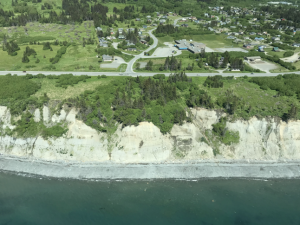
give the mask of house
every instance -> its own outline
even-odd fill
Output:
[[[97,31],[102,31],[102,28],[101,27],[97,27],[96,30]]]
[[[256,35],[256,33],[254,32],[250,32],[249,35]]]
[[[152,20],[151,19],[147,19],[147,22],[150,23],[151,23]]]
[[[278,37],[272,37],[272,39],[271,37],[272,41],[280,41],[280,38]]]
[[[140,18],[136,18],[136,21],[141,21],[141,19]]]
[[[108,47],[108,42],[103,38],[99,38],[99,45],[102,47]]]
[[[107,36],[106,39],[109,40],[113,40],[117,38],[114,36]]]
[[[255,47],[250,44],[244,44],[243,47],[249,49],[254,48],[252,47]]]
[[[257,61],[261,61],[261,57],[259,56],[253,56],[249,57],[245,57],[246,60],[253,62]]]
[[[143,44],[147,44],[147,41],[142,39],[142,40],[139,41]]]
[[[145,29],[147,28],[147,25],[145,25],[141,26]]]
[[[132,32],[136,31],[135,30],[135,28],[128,28],[127,31]]]
[[[261,45],[259,48],[258,46],[258,51],[261,52],[265,52],[264,49],[263,45],[262,47]]]
[[[184,27],[188,27],[190,25],[186,24],[183,24],[180,26]]]
[[[113,61],[113,57],[108,55],[102,55],[103,62],[108,61]]]
[[[123,34],[123,28],[118,28],[118,30],[119,34]]]
[[[177,13],[173,13],[173,16],[178,16],[178,14]]]
[[[300,43],[295,43],[291,45],[294,47],[300,47]]]
[[[128,40],[126,40],[127,42],[128,43],[125,45],[130,46],[136,45],[134,43]]]
[[[273,51],[278,52],[279,52],[279,47],[273,47]]]
[[[164,19],[160,19],[160,24],[162,24],[166,22],[166,20]]]
[[[179,21],[182,22],[184,22],[188,19],[184,18],[183,18]]]
[[[148,19],[150,19],[152,17],[149,15],[145,17]]]
[[[137,51],[137,49],[135,48],[127,48],[127,51]]]
[[[118,39],[125,39],[125,36],[124,35],[120,35],[119,34]]]
[[[228,36],[227,39],[236,39],[236,37],[232,36]]]
[[[255,41],[263,41],[265,39],[262,37],[255,37]]]

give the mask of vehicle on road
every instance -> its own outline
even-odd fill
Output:
[[[255,74],[253,72],[250,74]]]
[[[26,71],[23,71],[23,73],[26,73]]]

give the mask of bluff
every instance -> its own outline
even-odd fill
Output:
[[[106,133],[98,132],[76,118],[77,110],[73,109],[66,111],[62,109],[59,115],[51,115],[49,108],[44,106],[42,111],[36,109],[33,113],[35,121],[43,120],[44,125],[59,123],[63,121],[68,123],[68,132],[61,137],[45,139],[41,136],[26,138],[8,136],[2,131],[0,138],[0,154],[53,161],[58,160],[85,162],[99,162],[132,163],[158,163],[183,162],[192,160],[231,161],[247,160],[252,161],[269,161],[300,160],[300,121],[291,121],[287,123],[274,118],[260,119],[254,117],[249,120],[239,120],[227,121],[226,130],[239,133],[239,143],[224,144],[213,137],[212,125],[217,123],[224,114],[215,111],[203,109],[191,109],[192,117],[192,122],[179,125],[174,125],[170,133],[163,135],[158,127],[149,122],[142,122],[137,126],[128,126],[123,128],[120,124],[115,133],[110,135]],[[5,106],[0,106],[0,119],[1,131],[7,128],[13,129],[10,111]]]

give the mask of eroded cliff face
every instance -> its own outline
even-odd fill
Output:
[[[50,116],[50,110],[45,106],[41,113],[38,108],[33,114],[36,122],[42,120],[46,124],[53,124],[64,121],[68,123],[69,132],[62,137],[55,139],[50,138],[46,140],[39,136],[25,139],[12,137],[4,135],[0,136],[0,153],[6,155],[10,155],[35,158],[46,160],[60,160],[86,162],[102,162],[131,163],[151,163],[178,162],[190,160],[257,160],[261,161],[266,160],[300,160],[300,121],[294,121],[287,123],[280,121],[253,118],[248,121],[238,120],[234,122],[227,122],[227,129],[233,131],[238,131],[240,136],[239,144],[225,145],[221,143],[216,144],[209,140],[206,134],[212,130],[212,124],[217,123],[222,114],[204,109],[193,109],[192,113],[194,116],[193,123],[187,123],[180,126],[175,124],[169,134],[163,135],[157,127],[151,123],[145,122],[140,123],[137,127],[133,126],[122,128],[120,125],[114,134],[109,136],[105,133],[100,133],[76,119],[76,110],[74,109],[68,112],[62,110],[59,115]],[[9,127],[11,130],[13,127],[10,122],[11,116],[8,109],[0,105],[0,121],[2,129]],[[215,148],[218,148],[218,154],[214,154]]]

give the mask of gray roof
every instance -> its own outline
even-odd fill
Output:
[[[102,55],[103,60],[112,60],[114,58],[112,56],[106,55]]]

